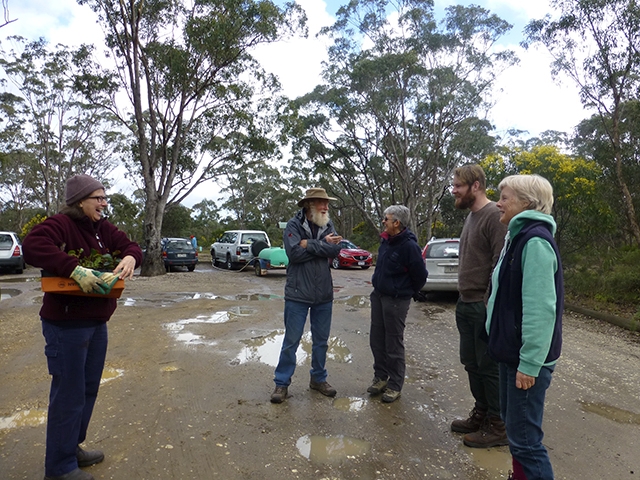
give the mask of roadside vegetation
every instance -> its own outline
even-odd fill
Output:
[[[132,186],[127,192],[110,191],[109,218],[153,254],[163,236],[195,236],[204,251],[225,229],[265,229],[276,246],[281,242],[280,224],[295,214],[297,201],[308,186],[322,186],[337,200],[331,214],[339,232],[357,245],[376,252],[383,209],[390,204],[406,204],[412,212],[412,227],[423,245],[431,237],[459,236],[466,213],[455,210],[449,190],[453,169],[466,162],[481,163],[487,172],[489,195],[496,200],[499,181],[509,174],[538,173],[552,182],[556,197],[553,214],[558,224],[557,238],[563,257],[569,298],[594,307],[638,317],[640,301],[639,157],[640,127],[640,7],[630,0],[555,0],[550,16],[529,23],[522,40],[524,47],[547,49],[553,60],[549,71],[560,80],[577,84],[586,116],[571,132],[548,131],[535,138],[520,130],[498,135],[486,119],[497,78],[518,62],[515,52],[499,46],[512,25],[479,6],[449,6],[443,18],[436,18],[431,0],[351,0],[338,10],[335,23],[321,31],[329,46],[320,84],[300,98],[286,98],[277,80],[253,57],[256,47],[306,35],[306,16],[298,5],[259,0],[200,0],[195,9],[182,2],[79,0],[100,14],[106,44],[73,49],[12,36],[0,41],[0,229],[25,233],[36,223],[60,210],[66,178],[81,171],[98,177],[107,187],[123,176]],[[158,255],[148,254],[142,269],[143,276],[165,274]],[[204,183],[211,186],[211,195],[188,208],[183,203]]]

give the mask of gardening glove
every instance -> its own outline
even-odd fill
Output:
[[[104,281],[106,285],[102,286],[105,291],[104,293],[106,294],[110,293],[111,290],[115,284],[119,279],[119,274],[114,274],[110,272],[105,272],[100,274],[100,279]]]
[[[106,293],[104,288],[105,282],[100,277],[100,272],[95,271],[78,265],[73,271],[70,276],[79,286],[84,293],[98,293],[102,294]]]

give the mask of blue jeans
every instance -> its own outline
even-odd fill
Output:
[[[43,334],[46,340],[45,351],[49,372],[52,377],[48,410],[45,467],[45,476],[61,476],[78,468],[76,453],[77,446],[84,441],[97,396],[107,351],[108,336],[106,322],[85,327],[62,327],[46,321],[42,321]]]
[[[470,390],[475,400],[475,407],[483,410],[487,410],[490,415],[498,416],[500,412],[500,401],[498,364],[488,354],[487,350],[488,344],[483,338],[486,334],[485,327],[487,313],[484,302],[465,302],[458,300],[456,307],[456,322],[460,337],[460,359],[468,375]]]
[[[309,312],[312,340],[311,379],[316,382],[326,382],[327,374],[325,367],[332,316],[332,302],[315,305],[289,300],[285,300],[284,315],[285,333],[278,364],[275,371],[274,381],[276,386],[285,387],[289,386],[296,367],[296,353],[304,331],[307,316]]]
[[[523,467],[527,480],[553,480],[554,476],[550,460],[546,448],[542,445],[543,435],[542,426],[544,406],[546,391],[550,384],[554,367],[542,367],[533,387],[526,390],[517,388],[515,384],[517,369],[500,362],[500,391],[501,413],[502,418],[505,423],[511,454]]]

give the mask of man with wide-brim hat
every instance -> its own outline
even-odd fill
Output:
[[[328,196],[324,188],[311,188],[306,191],[305,197],[298,201],[298,206],[303,207],[305,202],[309,200],[322,200],[335,201],[338,199]]]
[[[288,389],[296,367],[296,353],[302,337],[307,316],[309,316],[312,339],[312,353],[309,388],[329,397],[336,396],[336,390],[327,382],[326,357],[331,324],[333,296],[333,286],[330,266],[331,260],[339,254],[342,237],[337,234],[329,216],[329,202],[337,199],[328,196],[324,188],[309,188],[305,195],[297,204],[301,209],[287,224],[283,237],[284,246],[289,260],[285,290],[285,301],[284,314],[285,332],[278,364],[274,376],[275,389],[271,396],[271,403],[281,403],[288,397]]]

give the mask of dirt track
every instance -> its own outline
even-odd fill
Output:
[[[487,451],[462,448],[460,436],[448,432],[450,420],[466,415],[471,406],[464,371],[457,359],[457,335],[453,314],[455,298],[443,296],[412,304],[407,324],[407,379],[401,400],[387,406],[365,392],[372,375],[368,338],[370,270],[334,270],[335,299],[328,381],[339,390],[335,401],[308,389],[308,359],[302,358],[289,391],[293,396],[280,406],[269,403],[274,366],[281,342],[284,272],[274,271],[258,279],[252,272],[228,272],[200,264],[194,273],[177,272],[153,279],[139,277],[128,283],[118,309],[109,324],[110,340],[105,376],[89,431],[88,446],[104,449],[106,461],[88,470],[98,479],[261,479],[267,477],[311,479],[369,479],[414,478],[479,480],[505,478],[510,462],[507,447]],[[569,314],[565,318],[565,349],[550,389],[545,424],[546,440],[558,479],[589,480],[639,478],[638,439],[640,435],[640,364],[638,335]],[[0,479],[40,479],[43,475],[45,416],[49,383],[38,316],[39,289],[34,268],[19,276],[0,275],[1,290],[12,297],[0,302]],[[310,351],[306,343],[302,357]]]

